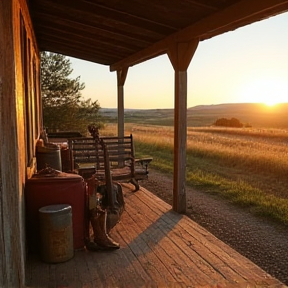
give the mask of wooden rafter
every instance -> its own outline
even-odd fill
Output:
[[[288,1],[274,0],[243,0],[231,6],[199,21],[196,23],[159,41],[148,47],[110,66],[110,71],[118,70],[122,66],[131,66],[143,62],[152,58],[166,53],[171,42],[183,42],[188,41],[194,38],[202,40],[233,30],[244,25],[249,24],[273,15],[280,11],[284,11],[288,10]]]

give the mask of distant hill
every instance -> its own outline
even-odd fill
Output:
[[[244,124],[249,124],[253,127],[278,128],[288,128],[288,103],[279,104],[270,107],[260,103],[225,103],[227,104],[207,105],[200,105],[193,107],[187,108],[187,123],[189,127],[211,126],[218,118],[236,118]],[[137,123],[155,125],[172,126],[174,122],[174,109],[125,109],[125,123]],[[117,109],[101,108],[100,113],[110,122],[117,122]]]
[[[224,104],[204,105],[200,105],[188,108],[188,110],[205,110],[210,109],[208,110],[229,111],[252,111],[250,110],[257,111],[270,111],[278,112],[288,108],[288,103],[283,103],[273,106],[268,106],[262,103],[224,103]]]

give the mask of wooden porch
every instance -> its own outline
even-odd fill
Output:
[[[250,261],[219,240],[203,228],[184,215],[178,214],[172,211],[171,206],[166,203],[147,190],[141,187],[139,191],[133,192],[134,187],[129,184],[122,184],[125,195],[126,209],[122,216],[122,221],[116,225],[111,233],[112,238],[121,244],[121,248],[110,252],[92,252],[84,250],[76,251],[73,259],[64,263],[54,264],[47,264],[40,261],[37,256],[28,255],[26,266],[26,287],[53,287],[57,288],[72,287],[83,287],[87,288],[98,287],[182,287],[286,287],[285,285],[265,272]]]

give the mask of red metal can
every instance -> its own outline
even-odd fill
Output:
[[[40,250],[40,224],[38,211],[42,207],[50,205],[64,204],[68,204],[72,206],[73,237],[74,249],[79,249],[84,247],[85,227],[85,204],[86,186],[83,178],[76,174],[70,174],[47,168],[34,175],[32,178],[26,181],[25,192],[26,216],[26,230],[28,249],[32,251]]]

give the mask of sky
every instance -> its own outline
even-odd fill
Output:
[[[270,18],[200,42],[187,70],[188,81],[187,94],[187,107],[193,107],[199,105],[208,105],[228,103],[265,103],[271,106],[276,103],[288,103],[288,12]],[[136,109],[157,109],[174,108],[174,70],[166,54],[129,68],[124,87],[124,107]],[[97,100],[102,108],[117,108],[117,79],[116,72],[110,72],[109,66],[101,65],[86,61],[71,58],[72,78],[80,76],[80,81],[85,83],[85,88],[82,93],[84,99]]]

